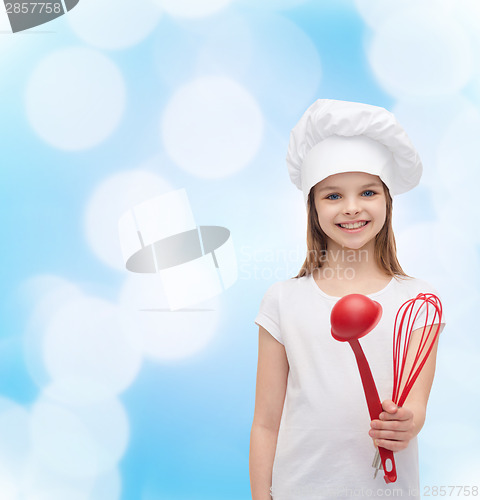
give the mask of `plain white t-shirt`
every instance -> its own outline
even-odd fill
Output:
[[[376,449],[369,434],[370,419],[360,376],[353,351],[348,343],[336,341],[331,335],[330,314],[333,306],[340,297],[331,296],[322,291],[310,275],[277,282],[270,286],[263,297],[255,323],[263,327],[276,339],[284,345],[289,365],[287,388],[272,473],[272,500],[304,500],[361,497],[392,496],[419,498],[419,483],[417,438],[412,439],[407,449],[394,453],[397,475],[397,482],[386,485],[381,469],[374,480],[372,463]],[[382,290],[367,296],[380,303],[383,309],[382,316],[377,326],[360,341],[373,375],[381,401],[392,398],[393,378],[393,335],[395,316],[403,303],[421,293],[433,293],[441,299],[437,291],[426,281],[413,278],[394,277]],[[425,314],[428,306],[428,324],[432,323],[434,308],[430,305],[423,308],[412,329],[425,326]],[[441,331],[446,322],[443,314]],[[386,490],[403,489],[401,493]]]

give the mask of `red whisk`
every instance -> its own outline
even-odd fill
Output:
[[[410,299],[401,306],[395,318],[393,347],[393,388],[392,399],[398,406],[402,406],[419,375],[429,355],[432,350],[439,333],[439,329],[437,329],[430,343],[429,341],[434,324],[441,324],[442,314],[442,305],[439,298],[435,295],[430,293],[419,293],[414,299]],[[426,311],[426,316],[422,334],[412,366],[404,385],[403,390],[400,391],[401,381],[404,375],[408,349],[410,345],[411,336],[416,319],[425,304],[427,304]],[[429,310],[428,303],[434,307],[434,315],[429,324]],[[417,301],[421,303],[411,322],[410,322],[415,305]],[[405,325],[405,317],[409,311],[407,323]],[[398,319],[401,313],[401,319],[398,324]],[[429,344],[428,348],[425,347]]]
[[[439,327],[432,336],[433,326],[441,323],[442,315],[442,305],[440,299],[432,293],[419,293],[416,297],[405,302],[399,309],[395,318],[393,342],[393,384],[392,401],[399,406],[403,405],[427,360],[432,350],[440,331]],[[421,337],[409,371],[407,376],[405,370],[408,352],[415,322],[421,311],[426,307],[425,321]],[[377,448],[373,464],[376,470],[374,477],[382,466],[378,449]],[[434,310],[433,319],[429,320],[429,305],[433,306]],[[412,315],[418,302],[419,306],[412,319]],[[405,381],[402,389],[402,382],[405,377]]]

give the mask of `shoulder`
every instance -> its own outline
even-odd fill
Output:
[[[309,284],[306,277],[302,277],[300,278],[291,278],[274,282],[267,287],[262,300],[262,307],[266,306],[268,307],[275,308],[280,312],[295,309],[299,303],[305,302],[309,292],[308,288]]]
[[[300,278],[291,278],[275,282],[268,287],[265,293],[267,295],[276,296],[280,296],[287,295],[296,291],[298,291],[299,287],[303,286],[306,282],[308,278],[305,276]]]
[[[395,279],[398,287],[416,295],[416,294],[421,293],[432,293],[438,296],[438,290],[429,282],[425,280],[418,278],[409,278],[402,276],[396,276]]]

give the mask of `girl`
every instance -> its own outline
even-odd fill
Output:
[[[419,498],[417,436],[424,423],[427,403],[434,376],[437,343],[404,405],[398,408],[390,399],[393,386],[392,349],[395,315],[404,302],[420,293],[438,293],[428,282],[408,276],[398,263],[392,224],[392,197],[416,187],[422,174],[422,164],[407,135],[391,113],[377,106],[333,100],[318,100],[307,110],[291,133],[287,162],[291,179],[303,193],[307,209],[307,256],[299,274],[293,278],[275,283],[265,293],[255,322],[259,327],[259,346],[255,408],[250,441],[250,479],[253,500],[311,500],[361,496],[399,496]],[[381,321],[361,342],[377,386],[383,409],[379,420],[370,421],[362,385],[354,355],[345,344],[334,340],[330,332],[330,312],[339,298],[352,293],[361,293],[379,302],[383,310]],[[374,478],[372,463],[375,447],[379,445],[395,452],[397,482],[386,485],[382,472]],[[425,310],[413,325],[412,343],[407,360],[407,370],[425,324]],[[434,327],[443,331],[445,318]],[[433,310],[428,310],[428,318],[433,319]]]

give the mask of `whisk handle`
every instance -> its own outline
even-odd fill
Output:
[[[385,473],[384,478],[385,482],[388,484],[396,481],[397,477],[395,462],[394,458],[393,451],[387,449],[379,446],[378,448],[380,453],[383,469]]]

